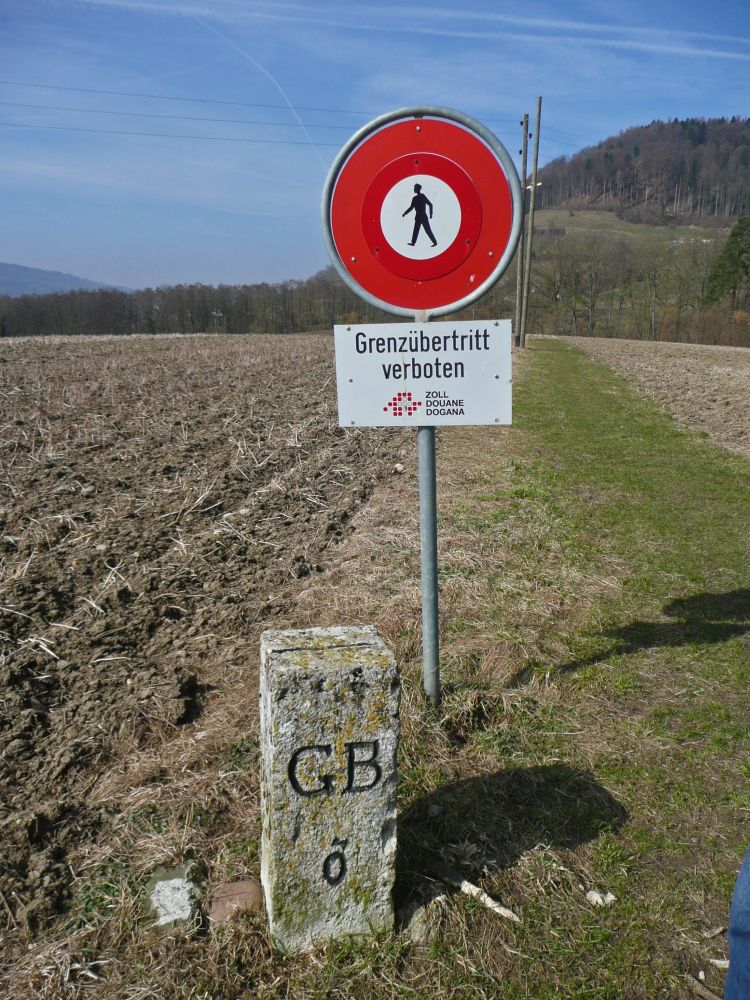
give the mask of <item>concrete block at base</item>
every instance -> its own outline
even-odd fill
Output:
[[[395,875],[397,762],[400,686],[394,655],[372,627],[331,628],[264,632],[261,641],[262,853],[261,876],[272,937],[278,948],[297,953],[345,935],[366,934],[393,927],[392,889]]]
[[[198,876],[196,866],[190,861],[178,867],[171,869],[161,868],[152,875],[146,887],[147,910],[154,919],[153,926],[165,930],[197,924],[200,919],[200,891],[197,880]]]

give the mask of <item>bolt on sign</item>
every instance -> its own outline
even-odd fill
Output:
[[[393,654],[372,627],[266,631],[261,638],[262,848],[261,874],[272,938],[277,946],[289,952],[300,952],[344,935],[367,934],[393,927],[392,891],[395,874],[396,836],[396,753],[398,740],[400,685]]]

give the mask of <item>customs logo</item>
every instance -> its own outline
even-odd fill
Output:
[[[422,402],[414,399],[410,391],[402,391],[393,396],[386,406],[383,407],[384,412],[391,412],[391,416],[405,416],[412,417],[422,406]]]

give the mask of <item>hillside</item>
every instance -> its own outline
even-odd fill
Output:
[[[674,219],[726,219],[742,216],[750,211],[750,119],[735,117],[731,119],[691,119],[671,122],[655,121],[648,125],[631,128],[569,157],[561,157],[547,164],[540,172],[541,186],[539,196],[542,207],[587,206],[615,210],[634,221],[668,222]]]
[[[57,271],[53,271],[0,262],[0,295],[15,297],[26,295],[38,295],[76,290],[104,290],[114,287],[105,284]]]
[[[571,203],[566,207],[543,209],[536,216],[529,322],[535,333],[672,341],[750,347],[750,285],[741,280],[715,300],[706,298],[712,274],[729,234],[739,223],[726,218],[672,219],[669,225],[645,225],[634,221],[630,211],[595,210],[593,205],[580,210]]]

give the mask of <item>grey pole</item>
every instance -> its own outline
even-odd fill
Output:
[[[527,314],[530,285],[530,277],[536,196],[538,156],[539,146],[542,97],[539,95],[537,102],[536,129],[534,140],[534,148],[529,213],[528,234],[526,238],[526,249],[521,327],[520,334],[520,346],[525,348]]]
[[[521,177],[522,195],[522,222],[517,250],[517,279],[514,333],[516,346],[520,345],[524,273],[524,242],[525,220],[528,132],[529,117],[526,112],[521,123],[523,132],[521,156],[522,155]]]
[[[425,692],[433,708],[438,709],[441,698],[441,692],[439,668],[439,607],[438,580],[435,430],[435,426],[419,426],[417,435],[418,443],[420,522],[423,656],[423,684]],[[430,317],[427,311],[417,311],[414,318],[417,324],[428,322]]]
[[[437,522],[435,443],[435,428],[431,426],[420,426],[418,432],[420,506],[422,616],[423,644],[423,675],[425,692],[434,708],[439,706],[441,697],[439,665]]]

